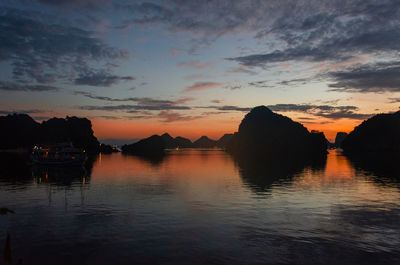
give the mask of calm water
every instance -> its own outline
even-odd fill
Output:
[[[163,160],[151,161],[121,154],[103,155],[96,158],[91,169],[26,168],[16,165],[4,165],[0,177],[0,206],[15,210],[16,214],[0,216],[0,249],[2,254],[7,230],[11,236],[11,244],[14,261],[22,257],[24,264],[378,264],[400,264],[400,187],[397,176],[390,169],[356,166],[339,152],[330,151],[326,163],[313,167],[293,167],[289,165],[266,165],[255,168],[238,164],[220,150],[182,150],[170,152]]]

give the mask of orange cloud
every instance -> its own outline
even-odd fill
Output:
[[[197,82],[191,86],[188,86],[183,92],[199,91],[201,90],[208,89],[220,86],[224,83],[216,82]]]

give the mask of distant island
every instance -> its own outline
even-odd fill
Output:
[[[348,134],[344,132],[338,132],[336,135],[334,145],[335,148],[342,148],[342,144],[345,139],[346,139]]]
[[[39,123],[34,120],[27,114],[13,114],[5,116],[0,116],[0,149],[24,149],[29,150],[35,145],[49,145],[64,142],[71,142],[75,147],[85,149],[88,153],[93,154],[99,153],[102,149],[105,153],[110,151],[110,147],[106,145],[101,145],[93,133],[91,121],[85,118],[72,117],[60,118],[52,118],[46,121]]]
[[[206,136],[201,136],[200,138],[193,142],[189,139],[179,136],[174,138],[169,133],[164,133],[162,136],[154,135],[134,143],[122,146],[122,152],[129,154],[149,156],[154,155],[158,156],[165,153],[165,149],[173,149],[196,148],[225,148],[231,138],[232,138],[233,134],[226,134],[218,140],[211,139]]]
[[[400,111],[388,114],[378,114],[363,122],[358,126],[343,140],[342,145],[343,150],[347,153],[384,152],[400,152]]]
[[[303,125],[285,116],[275,113],[265,106],[257,106],[247,113],[238,127],[238,131],[233,134],[225,134],[220,139],[216,140],[203,136],[193,142],[189,139],[180,136],[174,137],[167,133],[160,136],[154,135],[134,143],[122,146],[122,153],[146,156],[159,156],[165,154],[165,149],[200,148],[220,148],[225,150],[236,158],[241,157],[261,159],[289,159],[290,157],[300,159],[325,157],[327,153],[328,142],[323,133],[314,131],[309,132]],[[50,145],[62,142],[70,142],[76,147],[84,149],[90,154],[103,153],[110,153],[118,151],[109,145],[99,143],[93,132],[91,121],[86,118],[73,117],[59,118],[53,118],[39,123],[26,114],[12,114],[5,116],[0,116],[0,150],[11,149],[29,149],[38,144]],[[338,132],[334,143],[328,146],[335,148],[343,148],[345,153],[378,152],[400,152],[400,111],[395,113],[377,115],[365,121],[358,126],[349,134]]]
[[[251,157],[259,159],[267,158],[272,159],[279,159],[284,156],[286,158],[291,157],[299,159],[307,157],[322,157],[327,155],[327,141],[323,133],[319,132],[309,132],[304,126],[299,123],[294,121],[287,117],[273,112],[268,108],[264,106],[259,106],[252,109],[244,118],[239,126],[238,132],[234,134],[227,146],[227,151],[237,157]]]

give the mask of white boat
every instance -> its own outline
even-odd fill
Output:
[[[33,163],[47,165],[83,165],[86,160],[87,160],[87,156],[85,150],[79,148],[75,148],[71,143],[60,143],[55,145],[43,146],[35,146],[32,151],[31,158]]]

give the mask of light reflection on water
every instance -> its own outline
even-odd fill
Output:
[[[341,152],[331,151],[325,162],[306,167],[292,164],[252,166],[235,161],[222,150],[182,150],[170,152],[164,159],[150,160],[119,154],[103,155],[96,158],[92,166],[84,170],[71,168],[63,169],[38,167],[26,168],[15,165],[4,165],[0,175],[0,204],[18,212],[13,215],[0,216],[0,245],[2,249],[7,230],[11,235],[12,253],[15,258],[22,258],[25,264],[233,264],[395,264],[400,261],[400,196],[398,178],[387,173],[383,176],[369,167],[367,171],[359,164],[355,167]]]

